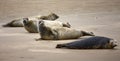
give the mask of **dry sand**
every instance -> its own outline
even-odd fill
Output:
[[[0,0],[0,61],[119,61],[120,59],[120,15],[120,0]],[[117,47],[114,49],[102,49],[96,50],[98,49],[92,50],[93,49],[87,50],[81,50],[57,49],[55,48],[56,44],[60,43],[64,43],[72,41],[74,41],[77,39],[71,40],[58,40],[60,41],[52,40],[47,40],[35,41],[35,38],[39,38],[40,37],[39,34],[35,33],[27,33],[24,28],[5,28],[1,27],[1,25],[10,21],[13,19],[18,18],[31,16],[38,15],[46,15],[50,13],[51,12],[53,12],[59,15],[60,16],[59,20],[65,22],[70,22],[73,28],[80,29],[93,32],[97,35],[100,36],[104,36],[116,39],[118,43],[118,47]]]

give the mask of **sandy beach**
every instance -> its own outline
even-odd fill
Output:
[[[59,0],[0,0],[0,61],[119,61],[120,59],[120,0],[76,0],[63,0],[65,1]],[[2,25],[11,21],[14,19],[18,18],[34,16],[39,15],[47,15],[52,12],[53,12],[60,16],[59,20],[57,21],[68,22],[72,25],[72,28],[88,31],[95,32],[93,33],[97,36],[103,36],[112,38],[117,40],[118,44],[118,46],[113,49],[91,49],[87,50],[81,49],[83,50],[62,49],[56,49],[55,47],[56,45],[61,43],[65,43],[77,40],[78,39],[64,40],[45,40],[35,41],[36,38],[40,38],[40,35],[37,33],[29,33],[22,27],[11,28],[9,27],[2,27]],[[85,38],[87,37],[83,37],[81,38]]]

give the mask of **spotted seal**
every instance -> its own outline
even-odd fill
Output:
[[[37,21],[30,20],[27,18],[23,18],[23,22],[25,30],[29,32],[30,33],[38,33],[38,26],[37,25],[38,21],[36,20]]]
[[[70,28],[71,25],[68,23],[63,23],[59,21],[55,21],[45,20],[40,20],[42,21],[38,20],[34,21],[36,20],[30,20],[27,18],[23,18],[23,20],[24,28],[30,33],[38,33],[38,27],[39,29],[38,25],[38,21],[39,23],[43,21],[45,25],[50,27],[55,26],[62,27],[66,27]]]
[[[68,39],[73,39],[78,38],[84,36],[93,36],[95,35],[91,32],[82,31],[71,28],[66,27],[62,27],[55,25],[57,26],[51,26],[53,27],[45,26],[47,25],[43,22],[42,21],[39,25],[39,28],[41,39],[50,40],[55,40]]]
[[[44,16],[38,15],[36,16],[26,17],[30,20],[49,20],[53,21],[59,18],[59,16],[54,13],[49,14],[48,16]],[[23,22],[23,18],[18,19],[12,20],[12,21],[7,23],[2,26],[4,27],[23,27],[24,26]]]
[[[72,42],[63,44],[57,44],[56,48],[62,48],[75,49],[112,49],[117,46],[116,41],[113,40],[113,39],[106,37],[98,36],[95,36],[88,38],[80,40],[80,39],[77,41]]]
[[[59,16],[54,13],[50,13],[50,14],[46,16],[42,16],[37,19],[48,20],[55,20],[59,18]]]

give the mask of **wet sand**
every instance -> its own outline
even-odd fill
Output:
[[[0,0],[0,61],[44,61],[119,61],[120,59],[120,35],[120,1],[118,0],[74,0],[63,0],[65,1],[57,0]],[[78,39],[68,40],[47,40],[35,41],[35,39],[40,37],[38,33],[28,33],[25,29],[21,27],[13,28],[8,28],[10,27],[3,28],[1,25],[10,21],[13,19],[17,18],[33,16],[38,15],[46,15],[50,13],[51,12],[53,12],[59,15],[61,17],[57,20],[59,20],[63,22],[69,22],[72,26],[74,28],[87,31],[91,31],[95,33],[95,35],[100,36],[104,36],[112,38],[117,40],[118,44],[118,46],[114,49],[95,49],[83,50],[61,49],[57,49],[55,48],[56,44],[69,42],[77,40]]]

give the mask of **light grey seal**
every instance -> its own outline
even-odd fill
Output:
[[[59,16],[54,13],[50,13],[50,14],[46,16],[42,16],[39,18],[37,19],[48,20],[55,20],[59,18]]]
[[[30,20],[27,18],[23,18],[23,22],[25,30],[29,32],[30,33],[38,33],[38,28],[37,23],[39,22],[31,20]]]
[[[57,26],[58,27],[66,27],[70,28],[71,25],[68,23],[63,23],[59,21],[55,21],[45,20],[38,21],[40,20],[33,21],[35,20],[30,20],[27,18],[23,18],[23,20],[24,28],[30,33],[38,33],[39,27],[38,26],[38,22],[41,23],[39,22],[44,22],[45,25],[49,27]]]
[[[84,36],[93,36],[95,35],[91,32],[87,32],[74,29],[66,27],[62,27],[55,25],[57,26],[51,26],[53,27],[45,26],[47,25],[43,22],[42,21],[39,25],[39,28],[41,39],[50,40],[56,40],[69,39],[74,39]]]
[[[54,13],[51,13],[47,16],[43,16],[39,15],[36,16],[26,17],[30,20],[49,20],[53,21],[59,18],[59,16]],[[2,26],[4,27],[23,27],[24,26],[23,22],[23,18],[18,19],[12,20],[12,21],[7,23]]]

